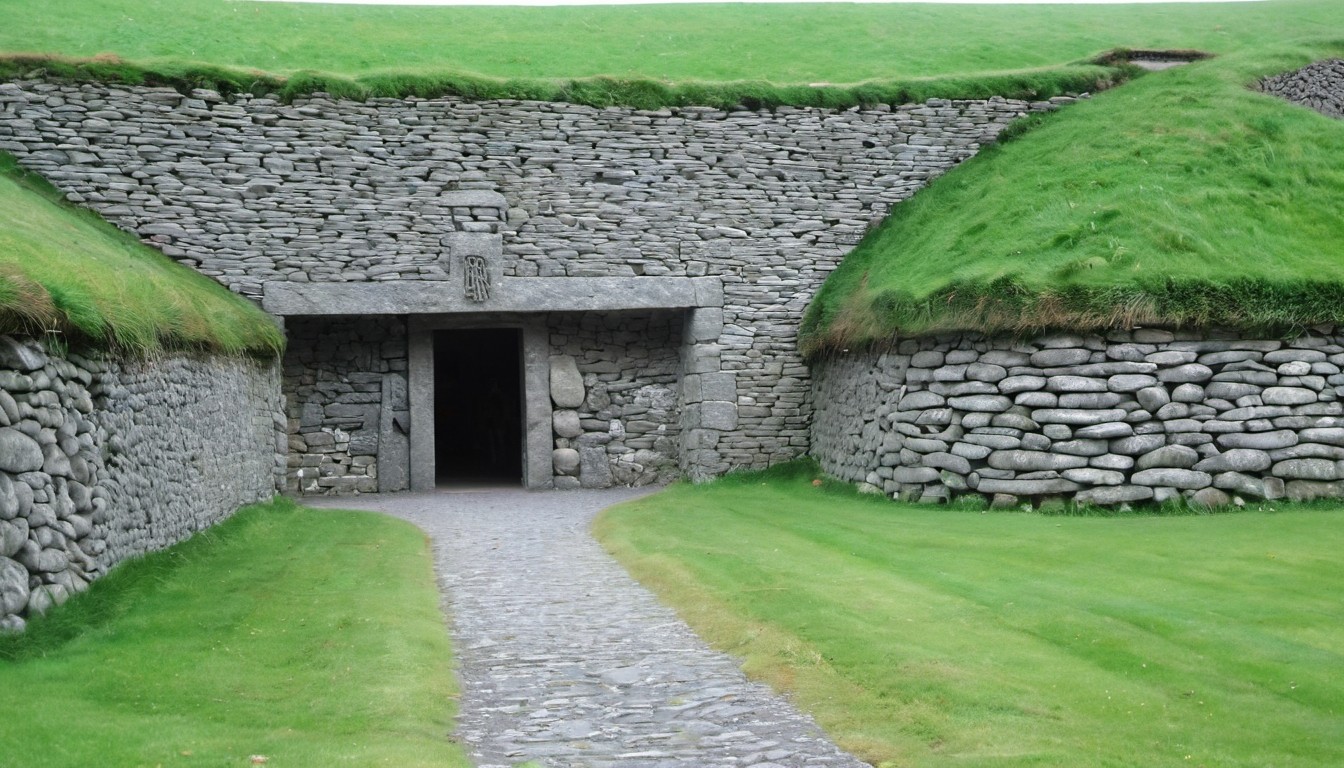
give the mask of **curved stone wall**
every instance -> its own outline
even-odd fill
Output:
[[[1106,335],[1049,335],[1023,341],[966,334],[901,342],[888,352],[839,357],[817,362],[813,372],[815,413],[812,428],[812,453],[828,473],[873,491],[908,500],[939,502],[975,492],[999,506],[1013,506],[1060,496],[1095,505],[1165,502],[1180,497],[1212,507],[1248,499],[1344,497],[1344,406],[1338,398],[1344,383],[1344,337],[1326,328],[1287,341],[1140,329]]]
[[[124,559],[170,545],[230,515],[239,506],[270,498],[283,474],[284,422],[280,404],[278,365],[241,359],[174,356],[151,360],[119,360],[110,356],[51,355],[36,342],[0,336],[0,631],[23,628],[24,616],[61,602]]]

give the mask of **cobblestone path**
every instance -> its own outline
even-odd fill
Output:
[[[764,686],[747,681],[734,660],[707,647],[675,614],[629,577],[592,539],[587,528],[598,509],[644,493],[633,490],[538,492],[509,489],[323,500],[323,506],[379,510],[416,523],[432,536],[459,660],[462,693],[457,737],[482,768],[496,768],[531,761],[547,766],[644,768],[841,766],[855,768],[866,765],[836,748],[809,719]]]

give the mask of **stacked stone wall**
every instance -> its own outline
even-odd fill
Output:
[[[277,365],[242,359],[171,356],[150,360],[119,359],[108,355],[51,354],[36,342],[0,336],[0,629],[22,629],[24,617],[59,603],[126,558],[168,546],[228,516],[240,506],[272,497],[283,471],[283,434]]]
[[[490,237],[500,241],[499,275],[513,278],[548,277],[710,276],[723,281],[722,335],[715,344],[723,370],[733,372],[739,412],[714,444],[697,450],[703,468],[762,467],[805,451],[808,434],[808,371],[796,349],[796,331],[806,304],[843,255],[894,205],[975,152],[1015,118],[1062,102],[931,100],[922,104],[839,111],[796,107],[765,111],[682,108],[650,111],[538,102],[388,99],[354,102],[313,96],[286,105],[272,98],[87,84],[0,83],[0,147],[109,220],[247,296],[260,297],[269,282],[444,281]]]
[[[1290,340],[1238,338],[1230,334],[1197,335],[1145,329],[1100,336],[1050,335],[1022,341],[969,335],[902,341],[889,351],[822,360],[816,365],[812,453],[829,473],[869,490],[908,500],[936,502],[976,493],[1003,507],[1061,497],[1096,505],[1159,503],[1183,497],[1191,503],[1214,506],[1254,499],[1344,497],[1344,373],[1344,336],[1322,329]]]
[[[384,465],[400,454],[400,475],[405,475],[405,447],[380,445],[385,441],[404,443],[409,432],[406,374],[408,365],[405,322],[402,318],[312,319],[294,319],[286,326],[289,342],[284,361],[284,386],[289,452],[285,485],[286,492],[308,495],[323,495],[353,492],[367,493],[380,491],[379,457],[382,453]],[[391,478],[393,486],[383,490],[405,490],[407,480]],[[382,424],[385,411],[394,423]]]
[[[683,319],[680,313],[556,313],[549,318],[552,383],[555,488],[639,485],[670,481],[678,474],[678,450],[680,427],[680,348]]]
[[[1265,92],[1294,103],[1311,108],[1329,117],[1344,119],[1344,60],[1332,59],[1315,63],[1299,70],[1264,79],[1259,86]]]

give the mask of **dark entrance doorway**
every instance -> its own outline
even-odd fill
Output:
[[[523,434],[522,417],[523,408],[521,331],[517,329],[460,329],[434,332],[435,444],[436,479],[439,484],[467,481],[504,481],[519,484],[522,480]]]

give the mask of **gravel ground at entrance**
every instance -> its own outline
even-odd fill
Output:
[[[746,680],[735,660],[708,647],[677,616],[632,579],[591,537],[588,525],[599,510],[649,490],[530,492],[514,488],[318,499],[316,506],[377,510],[411,521],[430,534],[458,657],[462,691],[457,737],[482,768],[501,768],[531,761],[547,766],[644,768],[841,766],[855,768],[866,765],[832,745],[811,719],[765,686]]]

